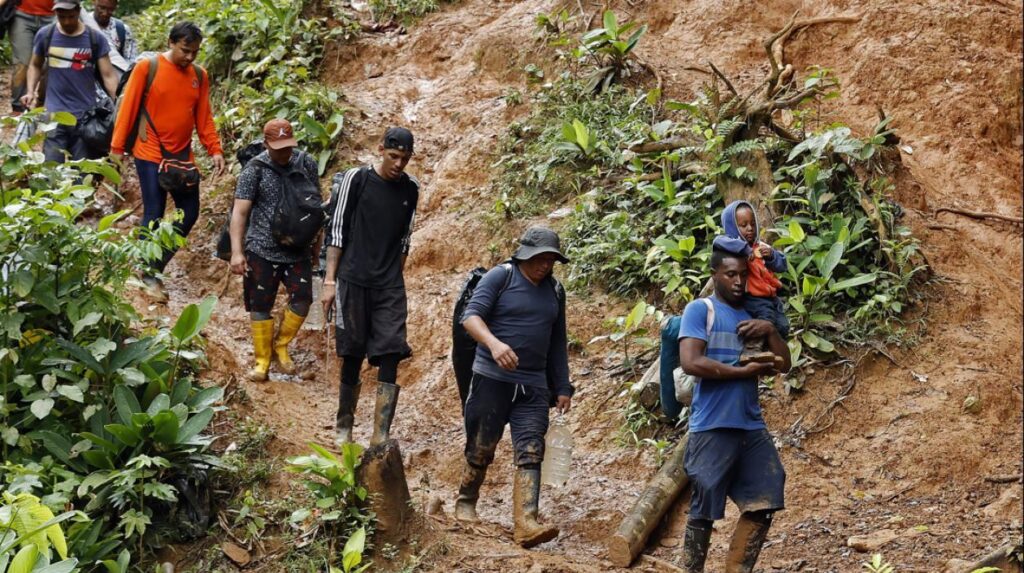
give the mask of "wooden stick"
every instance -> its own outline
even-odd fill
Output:
[[[667,139],[658,141],[640,143],[629,147],[629,150],[635,153],[651,153],[676,150],[685,147],[698,145],[692,139],[680,137],[672,137]]]
[[[949,208],[943,207],[935,210],[935,215],[945,212],[956,214],[980,220],[989,219],[999,220],[1020,225],[1024,224],[1024,218],[1007,216],[993,213],[971,211],[954,208]]]
[[[983,479],[987,482],[999,484],[1016,482],[1021,480],[1023,474],[1019,474],[1007,475],[999,475],[987,476]]]
[[[724,82],[733,95],[738,97],[739,95],[737,91],[728,78],[709,60],[707,63],[714,73],[716,75]]]

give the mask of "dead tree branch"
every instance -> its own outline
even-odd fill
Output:
[[[989,219],[993,219],[1020,225],[1024,225],[1024,219],[1017,217],[1006,216],[998,214],[985,212],[978,212],[965,210],[954,208],[939,208],[934,211],[936,217],[941,213],[946,212],[960,215],[980,220]]]
[[[670,151],[695,145],[695,142],[691,139],[680,137],[673,137],[664,140],[640,143],[629,147],[629,150],[635,153],[649,153]]]
[[[730,91],[735,97],[739,97],[738,92],[728,78],[709,60],[707,63],[715,75],[721,79],[725,84]]]

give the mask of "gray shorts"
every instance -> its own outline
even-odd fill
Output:
[[[368,288],[338,279],[336,297],[337,314],[335,324],[337,356],[367,357],[372,365],[378,365],[380,357],[387,354],[397,354],[402,360],[412,354],[406,339],[407,300],[404,287],[382,289]]]
[[[690,514],[690,518],[714,520],[723,519],[726,499],[732,499],[741,512],[782,510],[784,506],[785,472],[768,430],[713,429],[705,431],[691,432],[685,454],[685,471],[691,481],[693,491]]]

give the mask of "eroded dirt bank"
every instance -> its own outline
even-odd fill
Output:
[[[828,372],[813,379],[804,394],[788,397],[778,390],[764,397],[769,426],[783,444],[789,509],[778,515],[758,569],[766,571],[856,571],[865,557],[844,546],[850,536],[891,529],[898,537],[879,550],[903,572],[937,572],[948,559],[982,554],[1007,540],[1021,523],[1021,483],[992,484],[985,477],[1021,473],[1022,421],[1022,244],[1020,227],[942,215],[943,229],[928,229],[934,208],[948,206],[1020,216],[1021,210],[1021,3],[1011,1],[855,2],[753,2],[696,0],[613,2],[616,10],[651,24],[639,54],[663,76],[668,98],[691,98],[704,78],[684,68],[710,59],[741,83],[756,81],[767,67],[761,43],[798,8],[805,17],[858,13],[860,22],[811,27],[791,39],[786,54],[798,69],[814,64],[832,68],[842,82],[843,96],[829,114],[863,132],[874,126],[877,104],[894,115],[909,175],[898,182],[896,195],[940,280],[924,312],[930,323],[915,346],[864,360],[851,395],[834,410],[835,423],[820,433],[803,434],[844,383]],[[510,87],[527,90],[521,71],[539,49],[532,15],[563,5],[577,11],[576,2],[465,0],[425,19],[404,35],[374,35],[330,54],[328,76],[346,95],[353,110],[343,156],[350,163],[369,160],[385,124],[406,124],[418,134],[417,155],[410,169],[425,185],[407,278],[410,295],[410,338],[416,354],[399,372],[403,387],[394,434],[401,441],[414,498],[439,495],[450,513],[461,462],[462,436],[457,394],[447,358],[451,307],[465,271],[507,252],[518,226],[497,237],[481,220],[494,204],[487,185],[498,137],[523,108],[507,108],[500,96]],[[486,524],[475,532],[465,532],[446,519],[426,519],[421,545],[442,544],[447,552],[425,561],[424,571],[609,571],[602,545],[655,467],[652,456],[614,445],[618,382],[606,378],[602,353],[575,356],[577,456],[571,485],[543,493],[543,512],[564,527],[560,539],[527,553],[511,544],[511,450],[503,443],[483,490],[480,512]],[[327,341],[306,331],[295,358],[308,366],[310,380],[275,380],[258,386],[239,379],[251,358],[238,278],[228,276],[226,265],[208,258],[209,245],[198,241],[172,265],[173,309],[211,292],[221,296],[220,312],[208,330],[212,360],[210,378],[244,387],[257,417],[274,428],[281,452],[298,453],[307,441],[329,442],[336,401],[336,363],[322,364]],[[570,326],[576,339],[587,340],[622,306],[598,296],[583,301],[570,295]],[[677,518],[653,542],[653,556],[677,560],[683,525]],[[735,515],[734,508],[715,536],[708,570],[718,570]],[[373,388],[367,387],[358,413],[356,437],[368,440]],[[980,414],[965,414],[960,406],[967,395],[981,397]],[[588,16],[601,7],[584,1]],[[209,216],[222,197],[207,202]]]

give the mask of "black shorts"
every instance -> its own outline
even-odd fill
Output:
[[[336,305],[337,313],[335,325],[337,356],[368,357],[371,364],[378,365],[380,357],[387,354],[397,354],[401,360],[412,354],[406,339],[407,300],[404,287],[381,289],[368,288],[338,279],[336,290]]]
[[[268,313],[272,311],[275,302],[279,284],[283,283],[292,305],[301,304],[307,307],[312,303],[312,258],[306,258],[294,263],[272,263],[247,250],[246,257],[248,268],[243,280],[243,295],[246,312]]]
[[[785,472],[768,430],[714,429],[709,431],[690,432],[685,459],[685,471],[691,482],[693,493],[689,518],[694,519],[719,520],[723,518],[726,497],[733,500],[742,512],[784,509]]]

